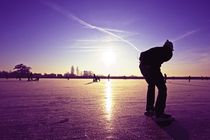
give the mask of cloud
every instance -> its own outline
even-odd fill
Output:
[[[77,42],[86,43],[90,42],[88,43],[98,43],[99,42],[106,43],[119,42],[119,40],[118,39],[108,38],[106,39],[81,39],[75,41]]]
[[[127,44],[134,49],[139,52],[140,50],[132,43],[128,40],[127,40],[124,38],[114,33],[115,32],[122,32],[120,33],[124,32],[124,31],[113,29],[108,29],[93,25],[85,21],[69,12],[65,10],[65,9],[58,5],[54,3],[50,2],[45,2],[44,4],[56,11],[60,13],[68,18],[77,22],[81,25],[82,25],[90,29],[96,30],[100,32],[104,33],[113,37]]]
[[[136,32],[131,32],[117,29],[103,28],[106,30],[112,32],[118,33],[122,33],[122,35],[131,36],[135,36],[140,34]]]
[[[88,23],[81,19],[75,16],[73,16],[73,20],[74,19],[77,21],[81,24],[85,26],[91,28],[89,29],[94,29],[109,35],[113,37],[118,39],[123,42],[126,43],[137,51],[140,51],[136,46],[129,41],[118,35],[112,32],[101,27],[96,26]]]
[[[192,35],[198,32],[199,31],[201,30],[199,29],[195,29],[197,30],[192,30],[185,33],[171,40],[174,41],[172,42],[178,41]]]
[[[108,36],[105,37],[96,39],[81,39],[75,40],[69,47],[69,44],[67,44],[61,47],[62,46],[57,47],[67,50],[70,50],[72,52],[102,52],[102,51],[111,50],[117,52],[121,50],[122,45],[124,46],[125,44],[118,45],[120,44],[118,43],[122,43],[121,41],[112,37]]]

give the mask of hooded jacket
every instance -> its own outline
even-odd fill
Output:
[[[168,47],[155,47],[153,48],[152,48],[148,50],[141,53],[139,58],[140,62],[141,65],[145,65],[155,67],[161,67],[161,64],[171,59],[173,54],[173,51]]]

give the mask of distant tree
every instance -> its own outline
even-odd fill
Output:
[[[30,71],[31,67],[27,67],[27,66],[23,64],[19,64],[17,65],[13,68],[18,75],[19,80],[21,80],[21,78],[26,77],[30,74]]]
[[[3,71],[1,72],[0,70],[0,78],[4,78],[8,79],[9,75],[9,72],[5,71]]]
[[[57,78],[63,78],[63,75],[61,74],[57,74]]]

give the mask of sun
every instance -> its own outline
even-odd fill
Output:
[[[115,64],[116,60],[116,54],[112,51],[108,51],[104,52],[102,57],[104,58],[102,58],[104,63],[106,66],[110,66],[114,64]]]

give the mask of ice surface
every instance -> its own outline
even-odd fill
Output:
[[[171,80],[167,81],[168,93],[166,112],[171,113],[176,119],[170,126],[164,127],[159,126],[149,118],[144,117],[146,92],[147,86],[144,80],[110,80],[112,81],[102,80],[101,82],[91,83],[91,80],[58,80],[42,79],[38,82],[32,82],[12,80],[6,80],[0,79],[0,140],[22,140],[26,139],[35,140],[50,139],[54,140],[73,139],[120,139],[120,140],[137,139],[153,140],[160,139],[174,139],[183,140],[181,139],[204,140],[210,138],[210,86],[209,88],[210,81],[202,80],[197,80],[189,82],[186,80]]]

